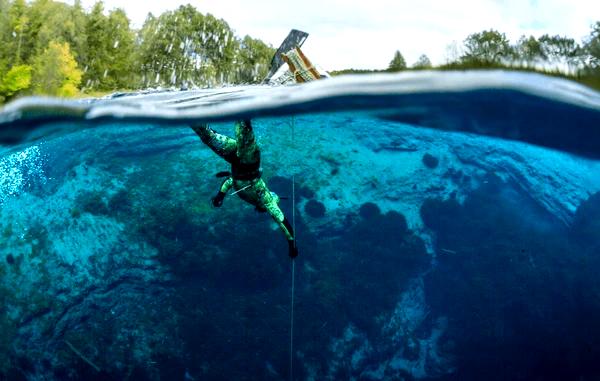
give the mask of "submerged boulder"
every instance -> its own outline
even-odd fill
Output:
[[[304,209],[306,213],[310,216],[314,218],[321,218],[325,216],[326,209],[323,203],[319,202],[315,200],[309,200],[305,205]]]
[[[436,157],[428,153],[427,153],[423,155],[422,161],[424,165],[428,168],[433,169],[437,167],[439,163],[439,159]]]
[[[600,191],[581,203],[576,212],[571,230],[572,238],[579,244],[583,246],[588,247],[600,253]]]

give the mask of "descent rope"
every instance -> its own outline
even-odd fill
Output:
[[[293,336],[294,328],[294,304],[295,282],[295,259],[292,259],[292,281],[291,292],[290,327],[290,381],[293,381],[293,342],[294,334]],[[294,243],[297,244],[296,228],[295,223],[295,171],[292,174],[292,226]],[[294,116],[291,117],[292,143],[292,149],[296,148],[295,147],[295,124]]]

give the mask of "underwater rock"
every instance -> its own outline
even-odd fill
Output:
[[[322,203],[315,200],[309,200],[305,205],[304,209],[306,213],[310,216],[314,218],[321,218],[325,216],[326,209],[324,205]]]
[[[368,220],[374,219],[380,216],[381,212],[379,207],[374,203],[370,202],[368,202],[360,206],[359,213],[359,214],[363,219]]]
[[[420,211],[421,217],[424,223],[428,228],[433,229],[444,234],[448,234],[451,232],[458,235],[463,227],[456,223],[456,216],[461,207],[459,203],[456,199],[452,198],[447,200],[433,199],[427,199],[422,205]]]
[[[370,336],[379,330],[378,325],[369,315],[364,315],[364,306],[360,300],[369,299],[373,307],[383,310],[391,310],[396,302],[398,293],[409,281],[414,276],[426,268],[430,261],[430,257],[426,253],[424,242],[413,232],[407,229],[406,218],[395,210],[366,220],[362,219],[357,221],[354,225],[349,227],[338,245],[338,249],[345,253],[344,260],[341,265],[342,273],[341,279],[343,299],[348,301],[345,309],[355,325]],[[367,290],[386,289],[386,293],[371,293]]]
[[[281,176],[274,176],[270,178],[265,180],[270,190],[276,193],[282,197],[287,197],[291,198],[292,188],[292,180]],[[306,186],[305,186],[296,182],[295,186],[296,190],[296,196],[302,198],[310,199],[315,196],[315,192]]]
[[[448,325],[439,343],[442,348],[451,348],[456,359],[453,379],[501,379],[519,372],[526,379],[564,379],[576,374],[598,375],[600,371],[594,359],[599,351],[587,345],[589,337],[598,337],[597,319],[600,314],[600,309],[590,302],[588,291],[593,293],[599,291],[598,282],[580,263],[596,263],[576,246],[571,245],[563,225],[514,184],[489,177],[489,181],[466,197],[462,205],[453,200],[428,200],[421,209],[425,224],[435,232],[438,265],[425,277],[426,298],[432,315],[446,315]],[[584,347],[590,352],[585,355],[566,358],[562,354],[577,352]],[[521,348],[531,348],[525,355],[513,356]],[[539,368],[539,364],[555,364],[549,368]],[[489,350],[494,352],[493,358],[488,356]],[[573,288],[580,290],[574,295]]]
[[[103,193],[99,192],[85,192],[78,195],[74,207],[70,210],[74,211],[81,211],[93,214],[94,215],[106,215],[110,213],[110,209],[104,199]],[[73,213],[78,214],[77,212]]]
[[[422,161],[425,166],[431,169],[433,169],[437,167],[439,163],[439,159],[436,157],[428,153],[427,153],[423,155]]]
[[[600,253],[600,191],[581,203],[576,212],[571,230],[571,235],[577,242],[579,244],[597,251]]]

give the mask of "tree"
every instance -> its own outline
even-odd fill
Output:
[[[210,14],[204,15],[190,5],[180,7],[175,11],[163,13],[157,18],[150,14],[140,32],[139,62],[146,85],[166,85],[170,86],[201,85],[212,85],[229,81],[235,75],[234,66],[234,60],[239,42],[227,24],[222,20],[217,19]]]
[[[202,49],[201,39],[204,34],[204,16],[189,5],[180,7],[175,11],[164,12],[157,18],[150,14],[139,33],[140,39],[138,61],[141,68],[144,80],[143,86],[164,85],[174,85],[178,86],[198,83],[209,62]]]
[[[108,17],[106,26],[111,32],[111,39],[104,41],[104,49],[106,53],[106,68],[100,80],[104,88],[117,89],[133,88],[137,85],[136,72],[133,68],[134,62],[134,53],[135,35],[130,28],[130,23],[125,13],[122,9],[117,9],[110,12]]]
[[[29,18],[27,15],[27,5],[24,0],[16,0],[11,3],[8,14],[10,25],[10,30],[14,38],[13,41],[9,42],[6,47],[9,56],[12,55],[11,60],[14,64],[18,64],[23,61],[27,60],[28,56],[23,57],[22,51],[26,53],[29,51],[27,42],[28,40],[26,35],[29,27]]]
[[[224,20],[215,18],[212,14],[207,14],[204,19],[204,23],[203,28],[205,37],[211,37],[203,39],[203,46],[206,56],[214,67],[216,72],[216,83],[230,82],[234,79],[228,76],[233,73],[234,65],[234,58],[237,51],[239,43],[228,24]]]
[[[400,52],[401,51],[397,50],[394,55],[393,59],[390,62],[388,67],[388,71],[395,72],[403,70],[407,68],[406,62],[403,56]]]
[[[585,52],[587,55],[587,64],[592,68],[596,69],[600,69],[600,21],[595,23],[592,27],[592,31],[585,41]]]
[[[85,25],[85,13],[81,5],[80,1],[75,1],[75,5],[71,6],[61,2],[49,0],[37,0],[32,2],[29,13],[31,18],[32,24],[29,34],[29,37],[34,40],[33,51],[35,55],[41,54],[48,46],[51,41],[62,42],[67,42],[71,48],[74,55],[79,60],[84,54],[86,40]]]
[[[431,62],[427,55],[423,54],[418,59],[413,66],[414,69],[430,69],[432,66]]]
[[[445,47],[445,64],[447,65],[451,64],[455,64],[460,61],[464,53],[464,49],[462,45],[460,45],[457,41],[453,41]]]
[[[15,37],[12,35],[11,24],[11,20],[9,16],[9,12],[10,6],[8,0],[0,0],[0,78],[5,73],[9,63],[10,59],[10,46]]]
[[[98,0],[88,13],[83,9],[81,0],[74,0],[72,6],[58,0],[0,0],[0,81],[10,72],[10,86],[4,88],[6,94],[25,84],[23,65],[30,65],[30,85],[35,92],[53,94],[74,94],[80,82],[76,73],[83,74],[82,80],[86,89],[101,90],[130,89],[154,85],[181,86],[192,85],[209,86],[226,82],[256,82],[265,75],[274,50],[259,40],[247,36],[240,40],[226,22],[209,14],[204,15],[190,5],[183,6],[155,17],[150,14],[139,33],[131,28],[129,19],[123,10],[117,9],[106,14],[102,1]],[[54,62],[44,67],[41,57],[59,59],[66,65],[62,74]],[[55,79],[63,75],[70,77],[64,84],[57,87]],[[76,59],[75,66],[66,56]]]
[[[73,96],[78,92],[77,88],[81,82],[82,72],[77,68],[77,64],[71,53],[68,43],[61,43],[52,41],[44,52],[35,58],[34,63],[33,85],[35,93],[64,97]]]
[[[31,66],[27,65],[18,65],[12,67],[4,77],[0,79],[0,100],[8,100],[18,93],[29,88],[31,81]]]
[[[85,63],[87,60],[87,37],[85,28],[86,28],[87,15],[86,15],[80,0],[75,0],[74,4],[70,11],[71,35],[67,40],[78,63],[78,66],[85,67]]]
[[[87,17],[85,26],[86,44],[86,56],[83,62],[84,68],[83,83],[86,88],[106,90],[111,88],[104,83],[104,74],[108,69],[108,63],[109,59],[107,49],[107,41],[111,40],[111,32],[109,29],[107,17],[103,13],[104,10],[102,2],[98,1],[94,5],[90,13]]]
[[[505,34],[494,30],[487,30],[482,32],[469,35],[465,40],[465,53],[461,58],[463,62],[485,64],[498,64],[513,57],[513,51]]]
[[[234,81],[244,83],[258,83],[265,77],[268,72],[271,59],[276,50],[258,39],[254,39],[247,35],[243,39],[239,44],[239,48],[236,54],[235,67],[236,77]]]
[[[515,55],[517,59],[528,65],[534,65],[542,62],[547,60],[547,56],[545,51],[544,51],[542,43],[533,36],[525,37],[527,36],[522,36],[518,41],[514,49]]]
[[[539,40],[543,53],[552,64],[565,64],[569,66],[578,66],[581,62],[583,58],[583,51],[579,45],[574,39],[555,35],[556,36],[542,35]]]

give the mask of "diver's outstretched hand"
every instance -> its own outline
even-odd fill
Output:
[[[222,192],[220,192],[212,199],[212,203],[214,207],[220,207],[223,205],[223,201],[225,197],[226,194]]]
[[[288,241],[289,249],[288,254],[291,259],[293,259],[297,257],[298,255],[298,247],[297,249],[295,238],[294,240],[290,240]]]
[[[200,124],[196,125],[192,125],[190,126],[193,131],[200,137],[201,137],[205,136],[211,132],[215,132],[206,124]]]

